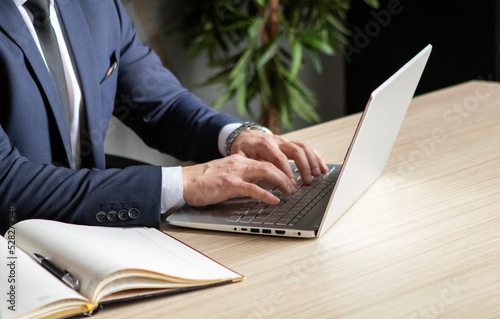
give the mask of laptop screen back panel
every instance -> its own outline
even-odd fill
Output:
[[[366,190],[381,174],[384,169],[402,123],[432,49],[430,44],[373,92],[356,130],[342,167],[339,178],[318,231],[318,236],[323,235]]]

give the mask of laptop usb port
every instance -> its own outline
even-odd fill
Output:
[[[260,231],[260,230],[255,228],[251,228],[250,231],[253,233],[259,233]]]
[[[269,229],[264,229],[263,228],[262,233],[268,234],[271,234],[273,232]]]

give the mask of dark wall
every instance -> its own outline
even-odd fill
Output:
[[[358,0],[352,0],[349,18],[349,24],[353,34],[350,46],[345,49],[346,109],[347,114],[363,110],[370,93],[374,89],[429,43],[433,45],[433,51],[416,93],[416,95],[474,79],[499,80],[497,61],[500,41],[497,40],[496,23],[498,16],[497,0],[474,1],[464,0],[380,0],[380,7],[377,11]]]

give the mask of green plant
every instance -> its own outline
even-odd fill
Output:
[[[299,79],[298,75],[306,56],[319,73],[322,69],[319,54],[333,55],[347,41],[346,36],[351,34],[344,24],[351,0],[215,0],[197,2],[188,9],[182,24],[178,29],[192,48],[193,57],[197,57],[201,52],[206,51],[211,66],[222,70],[204,84],[223,83],[223,92],[214,103],[214,107],[218,108],[235,96],[239,114],[249,113],[252,118],[256,118],[250,107],[250,102],[256,98],[260,99],[261,105],[260,123],[268,127],[275,132],[279,132],[281,127],[292,128],[293,113],[310,122],[319,121],[319,116],[315,110],[316,102],[314,93]],[[362,0],[373,7],[378,7],[378,0]]]

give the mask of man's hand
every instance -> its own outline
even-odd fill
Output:
[[[231,154],[239,154],[249,158],[261,161],[266,161],[272,163],[282,171],[290,178],[294,178],[294,175],[288,163],[288,159],[293,159],[298,169],[305,184],[312,183],[312,176],[318,177],[322,173],[328,172],[328,168],[319,154],[312,148],[306,144],[299,142],[289,141],[283,137],[254,130],[242,132],[234,141],[231,147]]]
[[[272,205],[276,205],[280,202],[276,196],[254,184],[262,180],[266,180],[279,188],[281,192],[287,195],[296,191],[297,182],[288,162],[288,158],[294,160],[305,183],[312,183],[312,176],[317,176],[328,171],[327,167],[320,155],[309,146],[303,143],[289,141],[279,136],[258,131],[245,131],[234,140],[231,149],[231,156],[199,165],[184,167],[182,172],[183,176],[184,199],[187,204],[193,206],[201,206],[213,204],[241,195],[252,197]]]
[[[255,183],[262,180],[266,180],[279,187],[280,191],[285,194],[290,194],[295,191],[295,184],[288,176],[271,163],[253,160],[239,155],[232,155],[225,158],[212,161],[206,163],[182,168],[183,182],[184,191],[183,194],[185,202],[189,205],[194,206],[203,206],[218,203],[230,198],[236,197],[240,195],[252,197],[272,205],[278,205],[279,199],[269,192],[259,187]]]

